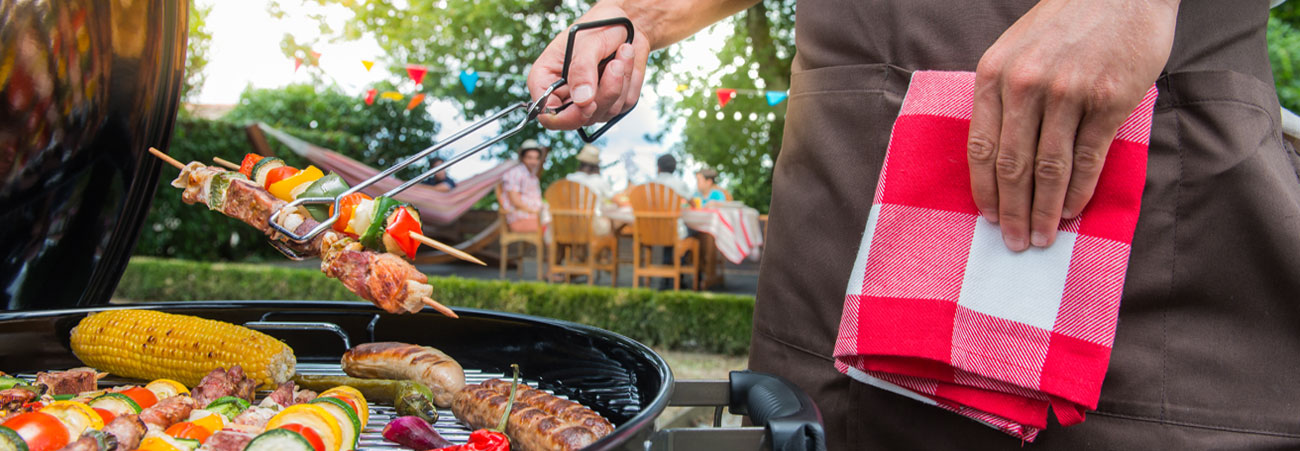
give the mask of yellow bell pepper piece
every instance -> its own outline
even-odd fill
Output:
[[[319,169],[313,166],[308,166],[307,168],[290,177],[277,182],[271,185],[268,191],[276,197],[283,200],[288,201],[294,200],[293,196],[295,189],[301,186],[305,189],[307,185],[323,177],[324,173]]]

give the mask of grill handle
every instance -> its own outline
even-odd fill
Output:
[[[755,425],[765,427],[765,442],[774,451],[825,451],[826,447],[821,415],[814,402],[802,389],[785,379],[775,375],[745,370],[730,372],[730,398],[729,409],[733,414],[748,415]]]
[[[335,323],[327,322],[304,322],[282,321],[251,321],[244,323],[244,326],[256,330],[300,330],[332,332],[340,337],[343,343],[345,349],[351,349],[350,337],[347,332]]]

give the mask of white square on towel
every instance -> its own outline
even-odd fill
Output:
[[[1076,238],[1076,233],[1060,231],[1054,244],[1046,249],[1034,247],[1019,253],[1008,250],[1002,239],[1000,228],[981,219],[975,228],[963,283],[960,292],[958,304],[972,310],[993,316],[1019,322],[1046,330],[1052,330],[1060,304]]]

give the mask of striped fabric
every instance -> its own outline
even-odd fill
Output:
[[[1146,173],[1147,147],[1156,92],[1153,86],[1120,129],[1111,146],[1094,197],[1078,218],[1061,222],[1057,242],[1047,249],[1034,248],[1017,254],[1005,249],[998,226],[982,220],[972,198],[965,148],[973,100],[974,74],[961,72],[915,72],[894,129],[845,299],[843,314],[835,348],[836,368],[857,380],[960,414],[1030,442],[1046,427],[1049,407],[1065,427],[1084,421],[1084,411],[1095,409],[1112,348],[1119,304]]]

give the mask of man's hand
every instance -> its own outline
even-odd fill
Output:
[[[1044,0],[1013,24],[982,57],[977,68],[974,104],[968,141],[968,157],[974,201],[988,221],[1000,224],[1005,245],[1014,252],[1054,243],[1060,219],[1077,217],[1091,198],[1115,132],[1139,102],[1165,65],[1171,51],[1178,0]]]
[[[581,31],[576,36],[567,84],[555,91],[545,104],[549,108],[558,108],[567,97],[574,104],[558,114],[540,116],[539,121],[544,127],[552,129],[573,129],[599,122],[605,122],[632,107],[637,101],[643,83],[650,45],[642,30],[634,23],[635,30],[632,44],[626,44],[626,29],[620,25]],[[552,84],[561,77],[564,61],[567,31],[551,42],[532,66],[526,83],[532,96],[535,100]],[[607,3],[600,3],[580,18],[577,23],[628,16],[620,7]],[[616,57],[605,65],[603,72],[598,70],[598,62],[613,53]]]

